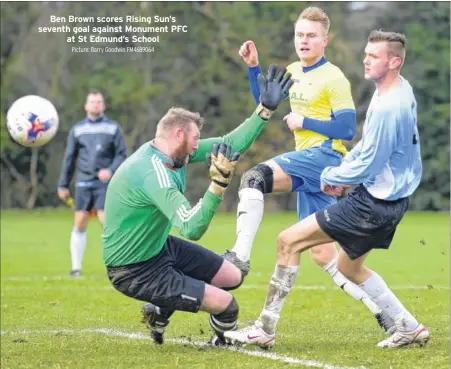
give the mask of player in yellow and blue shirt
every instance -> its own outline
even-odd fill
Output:
[[[321,187],[325,194],[334,195],[338,193],[337,188],[359,184],[345,199],[314,214],[286,230],[279,236],[276,267],[270,282],[263,309],[256,322],[237,331],[229,331],[224,334],[225,340],[235,344],[252,344],[266,347],[274,344],[278,321],[280,314],[299,271],[300,254],[312,247],[333,241],[339,242],[342,248],[338,256],[338,268],[363,289],[395,324],[389,337],[376,345],[381,348],[398,348],[417,345],[424,346],[430,340],[430,333],[402,304],[380,275],[364,265],[367,256],[374,249],[388,249],[398,226],[408,207],[409,197],[420,184],[422,168],[417,120],[417,106],[412,87],[407,80],[399,74],[405,58],[405,35],[393,32],[372,31],[368,38],[363,63],[365,67],[364,78],[375,83],[376,90],[368,109],[361,139],[339,167],[328,167],[321,174]]]
[[[356,112],[352,97],[350,83],[341,70],[325,58],[325,50],[328,40],[327,36],[330,24],[327,14],[319,8],[309,7],[302,12],[295,24],[294,44],[300,60],[289,65],[287,69],[292,75],[294,83],[290,90],[289,96],[291,112],[284,117],[285,122],[293,133],[295,141],[295,150],[275,157],[254,167],[243,174],[239,194],[240,199],[237,211],[237,240],[232,250],[225,252],[224,257],[236,265],[245,276],[250,268],[250,256],[254,239],[262,219],[264,208],[264,195],[269,193],[297,192],[297,210],[299,221],[337,202],[336,197],[327,195],[321,191],[320,175],[325,168],[339,166],[347,152],[342,140],[349,141],[353,139],[356,129]],[[357,300],[361,300],[370,310],[383,328],[387,330],[393,325],[366,293],[337,270],[336,259],[338,253],[335,243],[331,242],[310,249],[313,260],[331,276],[335,284]],[[247,41],[240,48],[240,55],[249,67],[249,79],[252,93],[256,102],[259,102],[259,77],[261,73],[256,46],[252,41]],[[279,242],[289,232],[289,228],[279,235]],[[291,265],[299,263],[297,258]]]

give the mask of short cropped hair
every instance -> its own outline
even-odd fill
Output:
[[[379,30],[374,30],[370,32],[368,38],[368,42],[380,42],[382,41],[387,42],[390,56],[395,57],[401,57],[404,62],[406,51],[407,39],[404,34]]]
[[[320,8],[318,7],[309,7],[304,10],[303,10],[296,21],[296,23],[302,19],[309,20],[309,21],[318,22],[322,24],[324,28],[326,36],[328,34],[330,26],[330,20],[326,12]]]
[[[177,107],[172,107],[174,108],[169,109],[167,113],[160,119],[157,126],[157,130],[162,129],[166,131],[176,127],[179,127],[186,131],[189,127],[190,123],[194,122],[201,131],[204,121],[204,120],[199,113],[190,111],[186,109]]]
[[[86,96],[86,101],[88,100],[89,96],[94,95],[101,95],[103,99],[104,97],[101,91],[96,89],[93,89],[89,90]]]

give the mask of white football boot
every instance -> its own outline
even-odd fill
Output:
[[[378,343],[376,347],[389,348],[398,348],[407,346],[412,345],[419,345],[420,347],[426,345],[430,337],[429,331],[423,325],[419,324],[415,330],[411,331],[407,331],[403,329],[398,327],[395,333],[388,338]]]
[[[228,331],[223,333],[227,342],[234,345],[256,345],[264,349],[268,349],[275,344],[275,333],[271,334],[266,333],[261,327],[255,323],[240,330],[232,331]]]

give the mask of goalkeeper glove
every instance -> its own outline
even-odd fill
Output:
[[[209,166],[209,173],[212,181],[209,190],[219,197],[223,196],[225,191],[230,183],[232,179],[235,168],[240,155],[240,153],[236,152],[231,156],[231,147],[223,143],[219,144],[215,142],[212,146],[212,152],[207,155],[207,162]]]
[[[288,97],[289,91],[294,82],[291,78],[291,73],[286,73],[286,68],[282,68],[272,64],[268,69],[268,73],[266,79],[262,73],[257,77],[260,93],[260,104],[257,108],[257,113],[264,119],[269,119],[272,114],[277,108],[281,102]]]

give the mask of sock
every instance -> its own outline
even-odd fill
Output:
[[[237,210],[237,231],[236,229],[237,239],[232,251],[236,253],[238,258],[243,261],[247,261],[249,260],[255,236],[257,232],[263,216],[264,206],[264,198],[263,193],[256,189],[246,188],[239,191],[239,197],[240,199]]]
[[[394,320],[397,326],[409,331],[412,331],[418,327],[419,323],[407,310],[391,290],[390,290],[385,282],[380,275],[373,271],[371,276],[363,283],[360,286],[390,318]]]
[[[144,318],[143,322],[147,322],[151,328],[151,331],[156,332],[162,334],[164,333],[165,329],[169,323],[171,315],[174,313],[174,310],[164,310],[157,306],[151,303],[146,303],[143,308],[144,312],[149,315],[145,316],[144,314],[143,317]],[[149,310],[151,312],[155,310],[156,314],[151,313],[149,314]]]
[[[262,328],[267,334],[274,334],[279,317],[281,311],[288,295],[298,275],[300,267],[299,266],[290,266],[276,265],[275,270],[271,278],[268,292],[264,307],[256,324],[258,326]]]
[[[172,316],[175,311],[176,310],[169,310],[163,309],[155,305],[155,309],[156,309],[158,315],[159,315],[164,319],[165,319],[169,320],[171,316]]]
[[[370,296],[366,293],[358,286],[345,277],[336,267],[336,259],[334,259],[325,266],[324,269],[332,278],[335,284],[339,287],[345,292],[353,298],[358,301],[362,301],[372,313],[374,315],[381,313],[381,309],[377,305],[376,303],[371,300]]]
[[[212,327],[216,334],[221,335],[225,332],[231,330],[235,330],[237,327],[238,321],[239,307],[234,297],[230,303],[224,311],[220,313],[214,314],[210,314],[210,318],[209,322],[211,327]]]
[[[71,234],[70,245],[71,256],[72,264],[72,270],[81,270],[83,257],[86,246],[86,232],[77,230],[74,226]]]

